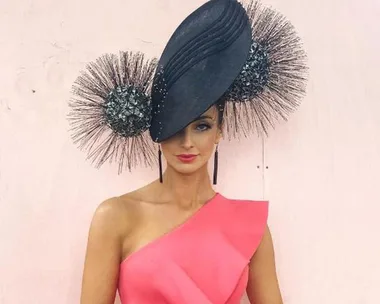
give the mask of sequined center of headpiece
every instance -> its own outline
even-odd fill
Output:
[[[107,123],[114,131],[123,136],[137,136],[149,128],[151,117],[151,98],[146,94],[138,90],[135,86],[130,85],[126,87],[118,86],[110,92],[105,103],[105,115]]]

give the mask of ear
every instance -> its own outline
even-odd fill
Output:
[[[221,129],[219,129],[216,136],[215,144],[219,144],[220,141],[223,137],[223,133]]]

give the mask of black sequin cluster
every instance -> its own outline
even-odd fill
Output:
[[[268,54],[263,46],[256,42],[253,42],[251,46],[248,58],[243,68],[238,77],[229,91],[227,96],[228,96],[229,101],[236,102],[245,102],[254,98],[263,91],[268,82],[269,76],[269,61]]]
[[[105,112],[107,124],[116,132],[121,135],[127,137],[140,135],[149,128],[151,119],[151,98],[146,94],[138,90],[132,85],[125,87],[116,87],[109,95],[105,104]]]

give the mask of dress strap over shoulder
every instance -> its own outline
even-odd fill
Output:
[[[228,240],[242,255],[245,259],[250,260],[258,247],[266,229],[268,214],[268,209],[269,201],[258,201],[236,200],[227,200],[226,209],[221,215],[221,229]]]

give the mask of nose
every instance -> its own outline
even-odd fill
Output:
[[[184,149],[188,150],[192,148],[194,145],[192,139],[191,133],[189,129],[187,128],[185,128],[181,133],[181,145]]]

